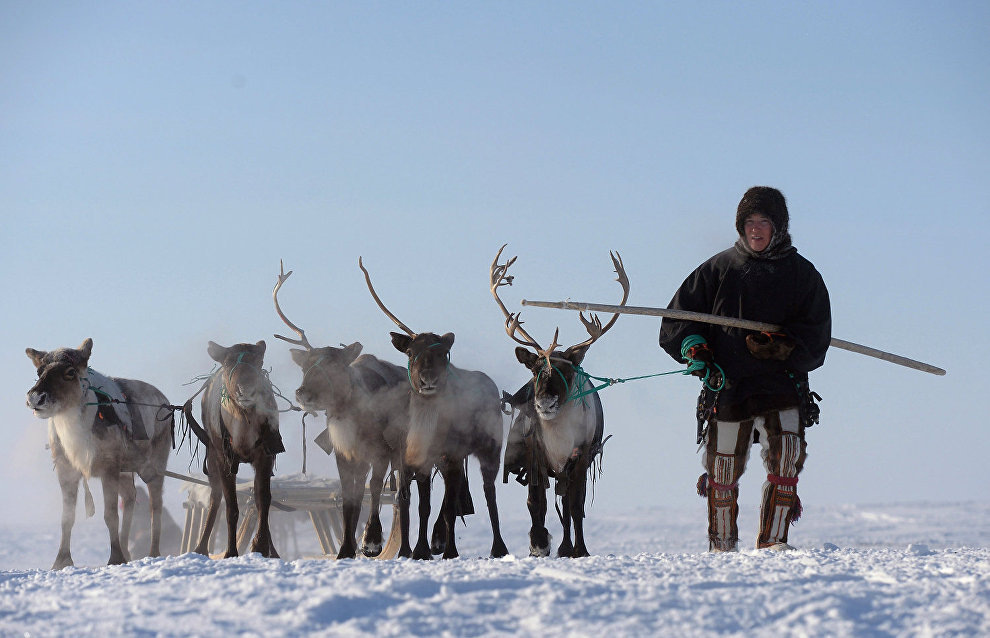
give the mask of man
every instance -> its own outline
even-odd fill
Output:
[[[660,332],[659,345],[677,361],[687,361],[696,375],[706,377],[699,408],[709,425],[701,436],[705,444],[704,465],[706,472],[699,480],[698,493],[708,498],[709,551],[735,551],[737,545],[738,483],[753,443],[758,440],[768,476],[763,488],[757,548],[787,549],[788,526],[801,511],[796,488],[806,455],[805,429],[817,420],[817,407],[808,394],[808,372],[822,366],[832,336],[829,297],[820,273],[792,246],[788,228],[789,216],[784,196],[777,189],[757,185],[745,193],[737,208],[736,227],[739,237],[734,246],[712,257],[687,277],[670,302],[669,308],[782,325],[781,333],[767,334],[697,322],[663,319]]]

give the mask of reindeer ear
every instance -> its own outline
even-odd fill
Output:
[[[572,346],[563,352],[563,357],[568,360],[574,365],[579,365],[582,363],[590,344],[588,345],[576,346]]]
[[[222,364],[227,353],[228,349],[212,341],[209,340],[207,352],[212,359]]]
[[[87,337],[77,350],[82,357],[85,364],[91,356],[93,345],[93,340]]]
[[[27,348],[25,352],[36,368],[41,368],[43,358],[47,355],[47,352],[43,351],[36,350],[31,348]]]
[[[263,340],[259,340],[255,345],[256,354],[263,357],[266,351],[266,342]]]
[[[532,368],[536,361],[538,356],[522,346],[515,347],[515,352],[517,360],[528,368]]]
[[[291,357],[294,362],[301,367],[305,367],[307,362],[309,351],[301,349],[291,348],[290,353]]]
[[[360,354],[363,348],[362,344],[359,342],[355,342],[343,348],[343,354],[348,365],[356,359]]]
[[[452,347],[455,337],[453,333],[449,332],[441,336],[440,339],[441,343],[443,343],[448,350]]]
[[[390,332],[391,340],[393,345],[396,349],[404,354],[408,352],[408,348],[412,341],[412,337],[405,334],[394,332]]]

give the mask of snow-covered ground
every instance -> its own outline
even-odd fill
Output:
[[[503,513],[504,535],[515,558],[487,560],[490,532],[484,515],[469,516],[457,539],[462,558],[450,561],[381,561],[269,560],[253,555],[222,561],[191,555],[139,560],[123,566],[106,567],[106,534],[99,516],[78,522],[72,550],[77,566],[60,572],[47,571],[57,548],[57,517],[44,529],[0,525],[0,635],[344,635],[399,636],[413,635],[652,636],[732,635],[745,636],[965,636],[990,635],[990,503],[919,503],[806,507],[804,517],[792,530],[791,540],[799,549],[784,553],[746,549],[736,554],[707,554],[702,500],[693,508],[644,507],[624,512],[591,507],[586,534],[593,557],[579,560],[526,558],[528,519],[522,506]],[[740,533],[749,545],[756,533],[755,505],[742,506]]]

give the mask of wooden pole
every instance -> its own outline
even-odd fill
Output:
[[[773,324],[688,311],[650,307],[624,306],[565,301],[557,302],[522,300],[522,305],[528,306],[572,310],[586,312],[613,313],[664,317],[679,320],[700,322],[761,332],[776,332],[781,330],[780,326]],[[941,376],[946,374],[945,370],[929,364],[859,344],[832,338],[830,346],[876,358],[906,367]]]

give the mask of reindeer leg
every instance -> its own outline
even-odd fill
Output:
[[[238,556],[237,543],[237,526],[239,515],[239,506],[236,493],[236,471],[231,467],[225,465],[221,471],[220,483],[226,507],[227,541],[227,549],[222,557],[227,558]]]
[[[400,472],[400,477],[397,496],[399,507],[400,543],[400,548],[397,555],[403,558],[411,558],[412,552],[410,541],[410,509],[412,472],[404,468]]]
[[[211,490],[209,503],[202,533],[194,552],[205,556],[209,555],[210,542],[220,505],[222,490],[220,463],[217,462],[217,457],[210,448],[207,453],[207,472]]]
[[[493,543],[490,556],[494,558],[504,557],[509,553],[501,535],[495,488],[495,484],[499,466],[498,449],[493,455],[480,458],[484,492],[493,534]]]
[[[104,508],[104,520],[110,536],[110,556],[107,565],[116,565],[125,563],[126,559],[120,544],[118,507],[119,489],[119,474],[115,472],[109,472],[102,477]]]
[[[585,516],[585,508],[588,474],[588,466],[584,463],[579,463],[572,476],[568,493],[571,498],[570,514],[574,525],[574,546],[572,554],[572,558],[586,557],[590,555],[586,547],[584,538],[583,523]]]
[[[356,543],[355,539],[356,529],[360,508],[360,498],[356,488],[361,480],[361,464],[336,454],[338,471],[341,481],[343,500],[342,504],[343,524],[343,536],[341,540],[341,545],[336,555],[337,559],[356,558]]]
[[[160,542],[162,522],[163,504],[163,492],[164,476],[160,475],[155,478],[147,482],[149,498],[151,529],[151,543],[149,551],[149,557],[158,557],[161,555],[160,550]]]
[[[563,479],[559,478],[556,480],[557,486],[554,492],[559,492],[564,491],[561,495],[561,505],[562,509],[559,514],[562,527],[562,539],[557,551],[557,557],[572,557],[573,551],[573,547],[571,539],[571,525],[572,495],[573,485],[566,474]]]
[[[122,505],[122,511],[119,536],[121,547],[125,562],[130,562],[129,539],[130,531],[133,518],[133,513],[136,496],[136,490],[134,482],[134,474],[130,472],[122,472],[119,476],[119,492]]]
[[[445,479],[445,490],[440,507],[440,512],[434,524],[431,535],[430,550],[433,555],[438,555],[443,554],[446,548],[447,530],[447,524],[444,518],[444,512],[453,508],[453,503],[451,500],[451,490],[447,488]]]
[[[458,557],[455,539],[456,505],[461,499],[460,493],[464,486],[463,464],[461,460],[451,461],[447,460],[444,464],[442,472],[445,484],[445,495],[441,508],[440,517],[446,528],[446,538],[442,558],[446,559]]]
[[[380,554],[384,545],[382,526],[380,518],[380,504],[381,496],[384,486],[384,482],[389,463],[387,457],[376,461],[373,466],[369,487],[371,500],[368,518],[362,540],[362,552],[365,556],[374,557]]]
[[[432,556],[427,538],[428,521],[430,513],[430,474],[428,469],[425,473],[415,475],[418,487],[419,501],[418,505],[419,521],[419,531],[417,544],[412,555],[412,559],[429,560]]]
[[[545,525],[545,521],[547,506],[545,479],[542,472],[534,473],[530,475],[527,504],[531,517],[531,528],[529,533],[530,543],[530,555],[536,557],[545,557],[549,555],[552,538]]]
[[[62,495],[61,536],[59,550],[52,566],[52,570],[59,570],[74,565],[71,555],[70,548],[71,532],[74,525],[79,483],[83,475],[72,467],[60,452],[60,446],[53,446],[55,467]]]
[[[254,464],[255,470],[255,501],[258,514],[258,529],[251,545],[251,551],[260,553],[264,556],[270,558],[280,558],[273,544],[270,528],[269,520],[271,500],[271,477],[275,459],[275,455],[261,454],[259,460]]]

